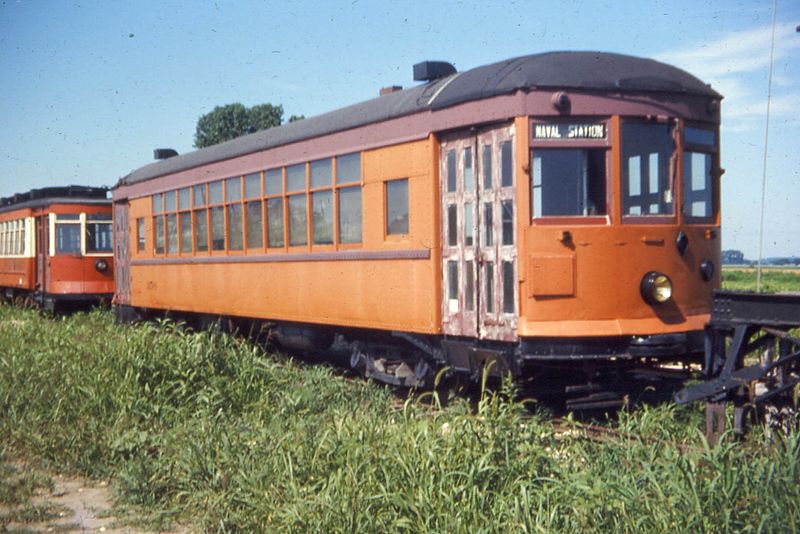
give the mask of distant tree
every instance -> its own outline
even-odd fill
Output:
[[[283,113],[283,109],[282,105],[274,106],[268,103],[253,106],[247,110],[250,129],[253,132],[267,129],[278,126],[282,123]]]
[[[239,137],[247,134],[281,125],[283,114],[283,109],[282,105],[262,104],[247,108],[239,102],[216,107],[210,112],[201,116],[197,122],[194,143],[195,148],[203,148]]]
[[[294,114],[289,117],[288,122],[292,123],[293,122],[299,121],[305,119],[305,116],[303,115],[294,115]]]

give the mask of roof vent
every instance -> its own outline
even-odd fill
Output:
[[[457,72],[454,66],[448,62],[440,61],[424,61],[413,66],[413,79],[416,81],[432,81],[446,77],[456,73]]]
[[[178,152],[176,150],[169,148],[158,148],[153,151],[154,155],[154,159],[159,160],[164,160],[178,155]]]
[[[399,85],[391,85],[393,86],[389,86],[381,88],[379,94],[381,96],[392,93],[402,91],[403,87]]]

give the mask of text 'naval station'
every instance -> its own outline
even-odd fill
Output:
[[[548,139],[559,140],[582,139],[605,139],[605,124],[533,124],[533,138],[546,140]]]

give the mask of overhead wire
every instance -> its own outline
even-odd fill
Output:
[[[772,15],[772,28],[768,82],[767,104],[764,147],[761,200],[761,207],[759,233],[759,248],[757,268],[757,284],[756,291],[761,292],[763,245],[766,188],[768,153],[769,128],[774,57],[777,4],[777,0],[773,0]]]

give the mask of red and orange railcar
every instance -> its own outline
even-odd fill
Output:
[[[331,345],[351,351],[353,364],[376,378],[399,384],[419,384],[439,364],[475,375],[488,361],[519,376],[550,376],[546,370],[590,375],[610,366],[623,369],[664,359],[693,360],[702,352],[702,330],[709,316],[712,289],[719,287],[719,145],[720,95],[687,72],[652,60],[607,53],[557,52],[521,57],[461,72],[446,63],[426,62],[414,66],[415,79],[424,83],[404,90],[384,90],[379,98],[144,166],[121,179],[113,190],[118,250],[116,305],[121,318],[161,311],[244,318],[264,323],[287,346],[325,350]]]
[[[37,189],[0,200],[0,291],[5,299],[25,302],[52,310],[57,307],[110,301],[114,291],[111,204],[106,188],[68,186]]]

